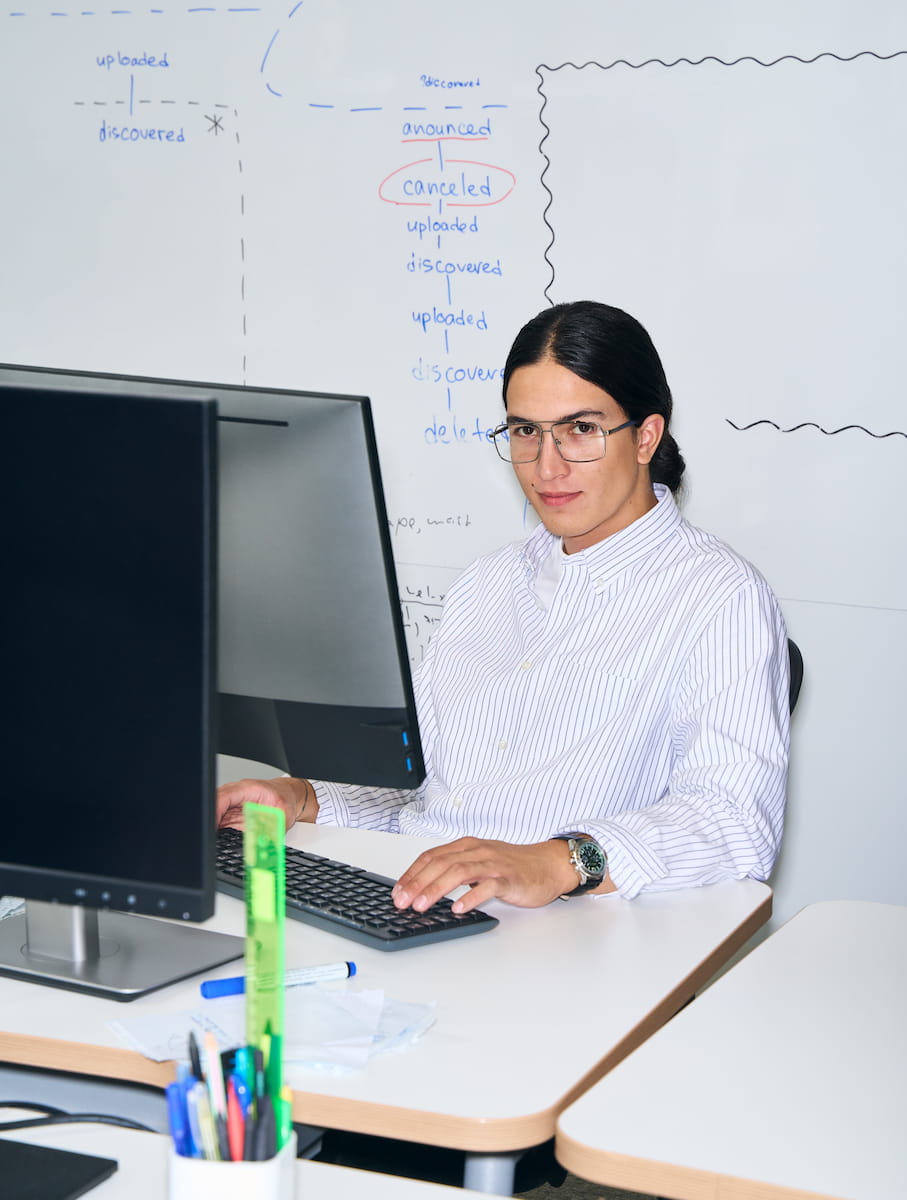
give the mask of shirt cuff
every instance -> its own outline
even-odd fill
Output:
[[[318,805],[315,824],[323,824],[335,826],[346,826],[350,824],[348,803],[346,803],[342,787],[335,784],[310,779],[309,782],[313,788]]]

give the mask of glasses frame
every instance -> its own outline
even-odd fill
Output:
[[[544,433],[550,434],[560,456],[564,462],[594,462],[606,458],[607,438],[611,435],[629,427],[637,427],[640,422],[629,420],[609,429],[599,428],[602,435],[602,453],[592,458],[580,459],[571,459],[566,457],[562,449],[560,440],[555,436],[554,426],[572,424],[584,419],[579,418],[566,418],[560,421],[550,422],[547,429],[537,422],[527,421],[516,422],[513,426],[506,422],[488,433],[488,437],[493,443],[500,459],[512,465],[527,465],[537,461],[541,454]],[[534,425],[539,433],[537,451],[533,457],[516,461],[505,455],[498,440],[501,435],[506,433],[514,426]],[[598,422],[589,420],[586,424],[598,425]]]

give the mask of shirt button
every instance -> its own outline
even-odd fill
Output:
[[[498,748],[503,751],[507,749],[508,743],[506,740],[502,739],[498,742]]]
[[[460,809],[463,804],[462,798],[458,796],[453,798],[452,802],[452,806],[456,809]]]
[[[520,669],[524,671],[531,670],[533,663],[529,660],[524,660],[520,665]]]

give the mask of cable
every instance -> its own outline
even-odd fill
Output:
[[[158,1131],[142,1123],[125,1118],[99,1113],[70,1113],[49,1105],[41,1105],[23,1101],[0,1101],[0,1108],[14,1108],[46,1114],[38,1117],[24,1118],[12,1121],[0,1122],[0,1130],[10,1130],[71,1123],[98,1123],[112,1125],[141,1131],[154,1133]]]

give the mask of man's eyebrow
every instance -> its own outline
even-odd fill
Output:
[[[575,420],[586,417],[597,417],[605,419],[606,414],[599,410],[585,409],[553,419],[550,423],[557,423]],[[539,422],[526,418],[524,418],[508,413],[506,421],[506,425],[531,424],[539,424]]]

